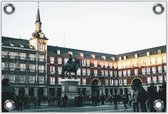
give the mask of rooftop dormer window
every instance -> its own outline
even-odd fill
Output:
[[[10,46],[14,46],[14,44],[12,43],[10,43]]]
[[[24,45],[22,44],[19,45],[21,46],[19,47],[24,48]]]

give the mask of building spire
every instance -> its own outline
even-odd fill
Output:
[[[40,17],[39,4],[39,0],[37,4],[38,5],[36,18],[36,22],[40,22],[41,23]]]

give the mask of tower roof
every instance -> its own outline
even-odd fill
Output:
[[[36,18],[36,22],[40,22],[41,24],[40,15],[39,7],[38,6]]]

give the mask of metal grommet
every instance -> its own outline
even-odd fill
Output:
[[[159,3],[158,3],[154,5],[153,8],[154,13],[158,15],[163,13],[164,9],[163,5]]]
[[[15,8],[13,4],[9,3],[5,5],[3,9],[5,13],[9,15],[13,13],[15,10]]]
[[[162,100],[158,99],[156,101],[155,99],[153,106],[155,110],[160,111],[164,108],[164,102]]]
[[[15,105],[14,101],[12,100],[6,100],[4,103],[4,107],[6,110],[10,110],[9,111],[14,109]]]

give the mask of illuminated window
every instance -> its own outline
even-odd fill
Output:
[[[128,57],[124,56],[124,60],[126,60],[126,58]]]
[[[146,70],[147,74],[150,74],[150,67],[147,67]]]
[[[158,79],[161,84],[163,81],[163,76],[161,75],[162,76],[158,76]]]
[[[54,57],[50,57],[50,64],[54,64]]]
[[[122,67],[121,63],[118,63],[118,69],[121,69]]]
[[[10,70],[14,71],[16,66],[16,64],[15,63],[11,63],[9,64]]]
[[[153,65],[156,64],[156,59],[154,58],[152,58],[152,63]]]
[[[86,78],[83,78],[83,85],[86,85]]]
[[[29,68],[30,72],[34,72],[35,70],[35,65],[33,64],[29,64]]]
[[[58,74],[61,74],[62,72],[62,67],[58,67]]]
[[[94,61],[94,67],[97,67],[97,61]]]
[[[149,85],[152,81],[151,82],[151,77],[147,77],[147,82]],[[153,81],[154,81],[154,80],[153,79]]]
[[[110,71],[110,77],[114,76],[113,75],[113,71]]]
[[[147,56],[150,56],[150,52],[147,52]]]
[[[35,76],[29,76],[29,83],[35,83]]]
[[[153,82],[156,83],[157,79],[156,76],[151,77],[153,78]]]
[[[80,53],[80,56],[83,57],[85,55],[82,53]]]
[[[114,71],[114,76],[117,77],[117,71]]]
[[[82,66],[86,66],[86,60],[84,58],[82,61]]]
[[[15,83],[15,75],[10,75],[9,78],[10,83]]]
[[[109,66],[111,69],[112,67],[112,63],[110,61]]]
[[[136,59],[134,62],[134,67],[138,67],[138,61]]]
[[[117,64],[115,62],[114,67],[114,69],[117,69]]]
[[[141,61],[142,66],[145,66],[146,65],[146,61],[144,60]]]
[[[125,70],[123,70],[123,76],[126,77],[127,73],[127,71]]]
[[[101,63],[101,67],[103,68],[104,64],[103,60]]]
[[[50,84],[55,84],[55,77],[50,77]]]
[[[157,58],[157,63],[160,64],[162,63],[162,58],[160,57]]]
[[[60,55],[60,50],[57,50],[57,54]]]
[[[1,64],[1,68],[3,71],[5,67],[5,63],[3,61]]]
[[[10,52],[9,54],[11,59],[16,57],[17,55],[17,53],[15,52]]]
[[[90,64],[90,60],[87,60],[87,65],[89,68]]]
[[[30,59],[31,60],[35,60],[35,54],[31,54],[29,55]]]
[[[146,73],[146,69],[144,68],[142,68],[142,74],[145,75]]]
[[[127,79],[124,79],[124,85],[127,85]]]
[[[158,73],[162,73],[162,66],[158,66]]]
[[[102,56],[102,59],[105,60],[106,60],[106,56]]]
[[[164,54],[163,59],[163,63],[166,63],[166,56]]]
[[[44,55],[39,55],[39,61],[44,61]]]
[[[126,68],[126,62],[123,62],[123,68]]]
[[[139,57],[138,56],[138,54],[135,54],[135,58]]]
[[[97,76],[97,69],[94,69],[94,76]]]
[[[105,85],[108,85],[108,79],[105,79]]]
[[[150,58],[149,58],[147,59],[146,60],[146,65],[150,65]]]
[[[55,74],[55,66],[50,66],[50,72],[51,74]]]
[[[20,69],[21,71],[25,71],[26,67],[26,64],[20,64]]]
[[[44,65],[39,65],[39,72],[42,73],[44,72]]]
[[[122,57],[119,57],[119,61],[123,60],[122,59]]]
[[[118,73],[119,77],[122,77],[122,71],[118,71]]]
[[[105,68],[109,67],[108,66],[108,63],[106,61],[105,63]]]
[[[20,59],[25,59],[26,57],[26,53],[20,53]]]
[[[44,77],[40,76],[39,79],[39,83],[42,84],[44,83]]]
[[[158,54],[161,54],[161,50],[158,50]]]
[[[91,54],[91,56],[94,60],[95,59],[95,55],[93,54]]]
[[[58,64],[62,64],[62,58],[58,58]]]
[[[155,74],[156,74],[156,67],[152,67],[152,73]]]
[[[137,75],[138,75],[138,69],[134,69],[134,74]]]
[[[115,80],[110,80],[110,85],[111,85],[115,84],[112,82]]]
[[[82,68],[82,75],[86,75],[86,69],[84,68]]]
[[[127,70],[127,75],[130,76],[131,74],[131,70]]]
[[[8,53],[6,52],[8,51],[3,51],[1,53],[3,59]]]
[[[87,75],[90,76],[90,69],[88,67],[87,71]]]
[[[77,75],[81,75],[81,69],[78,69],[77,71]]]
[[[130,63],[131,62],[127,61],[127,68],[130,68]]]

